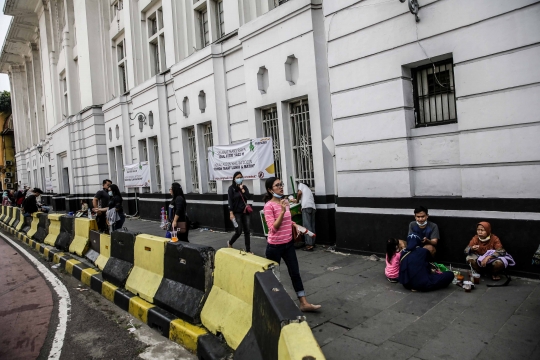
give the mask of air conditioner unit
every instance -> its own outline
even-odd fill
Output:
[[[6,162],[6,166],[13,166],[13,161],[7,160]]]
[[[13,184],[9,183],[7,185],[6,183],[6,188],[9,189],[13,189]]]
[[[13,173],[9,172],[6,172],[5,174],[5,178],[6,177],[10,178],[13,177]]]
[[[9,178],[5,178],[4,181],[4,183],[11,183],[11,179]]]

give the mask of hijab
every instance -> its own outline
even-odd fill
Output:
[[[483,226],[487,234],[486,238],[482,239],[481,240],[479,236],[479,240],[482,242],[484,242],[489,241],[491,237],[491,226],[489,222],[487,222],[483,221],[485,222],[479,222],[477,225],[478,228],[478,224],[479,225]]]

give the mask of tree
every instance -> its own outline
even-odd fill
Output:
[[[0,93],[0,112],[8,113],[12,113],[10,92],[8,91],[4,91]]]

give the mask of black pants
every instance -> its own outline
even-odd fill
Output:
[[[292,281],[293,287],[298,297],[305,296],[305,293],[299,269],[299,264],[297,259],[296,252],[294,245],[294,241],[291,240],[289,243],[276,245],[271,244],[267,244],[266,253],[266,258],[274,261],[280,264],[282,258],[287,266],[289,275]]]
[[[244,232],[245,244],[245,250],[250,253],[250,214],[242,213],[234,213],[235,218],[238,224],[238,226],[235,230],[234,234],[229,242],[230,245],[232,246],[237,239],[241,236],[242,232]]]
[[[98,228],[100,232],[108,233],[109,231],[106,221],[106,218],[105,214],[100,215],[96,216],[96,220]]]

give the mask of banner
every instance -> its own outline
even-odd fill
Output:
[[[275,176],[273,149],[272,139],[270,137],[253,139],[245,142],[229,145],[221,145],[208,148],[209,176],[211,180],[231,180],[236,171],[240,171],[245,179],[263,179]]]
[[[149,165],[148,161],[135,164],[129,165],[124,166],[124,179],[125,187],[129,188],[138,187],[150,187],[150,172]]]
[[[46,178],[45,183],[46,181],[45,187],[45,191],[53,191],[54,189],[53,183],[53,179],[49,177],[50,178]]]

